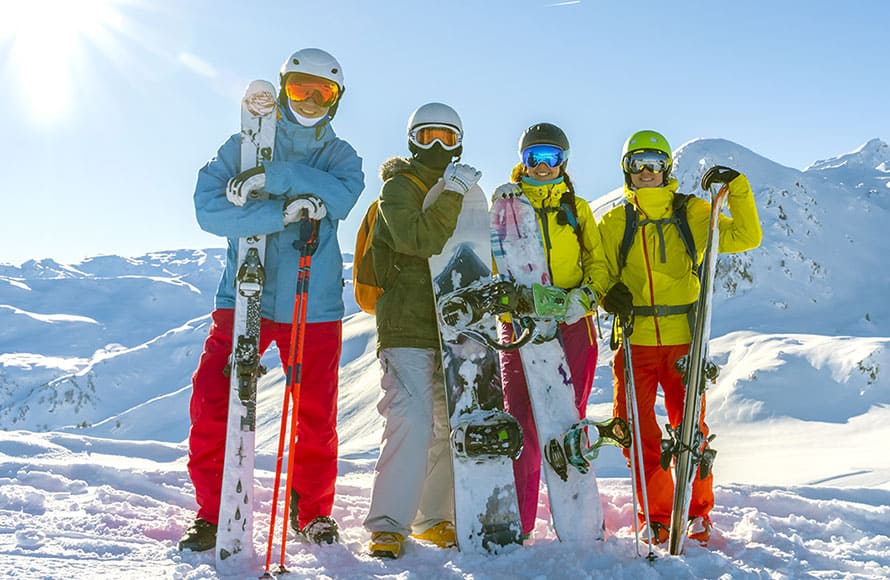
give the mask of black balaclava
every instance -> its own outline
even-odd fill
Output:
[[[444,149],[440,143],[436,142],[428,149],[422,149],[409,142],[409,149],[412,153],[412,157],[422,164],[432,169],[443,171],[448,164],[454,160],[459,158],[462,151],[462,146],[450,151]]]

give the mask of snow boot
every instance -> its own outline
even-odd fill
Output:
[[[185,532],[178,544],[178,549],[181,551],[189,550],[195,552],[205,551],[214,548],[216,544],[217,532],[217,524],[213,524],[201,518],[197,518],[193,523]]]
[[[432,543],[441,548],[446,549],[456,547],[456,532],[454,524],[449,521],[442,521],[423,532],[417,533],[412,533],[411,536],[416,539]]]
[[[404,538],[401,534],[394,532],[378,532],[371,532],[371,540],[369,544],[369,552],[371,556],[380,558],[397,559],[401,554]]]
[[[654,545],[658,545],[666,543],[668,541],[670,533],[669,527],[657,521],[651,521],[648,532],[645,522],[642,523],[640,527],[640,537],[642,541],[648,543],[650,538],[652,539]]]
[[[710,536],[713,527],[709,516],[698,516],[694,517],[690,517],[687,528],[687,538],[698,543],[700,546],[707,546]]]
[[[339,543],[339,533],[338,526],[335,520],[328,516],[318,516],[309,522],[299,533],[310,543],[317,544],[330,544]]]

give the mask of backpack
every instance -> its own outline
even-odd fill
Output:
[[[674,224],[677,228],[686,250],[692,261],[692,270],[697,273],[698,269],[697,256],[693,236],[688,221],[686,207],[690,199],[695,196],[691,194],[678,194],[674,195],[672,217],[658,220],[644,220],[642,225],[651,224],[665,225]],[[636,209],[632,203],[626,202],[625,207],[626,223],[623,238],[619,250],[618,266],[620,272],[626,264],[627,258],[637,230],[640,225]]]
[[[379,197],[369,205],[363,218],[356,237],[353,267],[353,283],[354,295],[356,302],[363,312],[370,314],[375,314],[377,300],[384,290],[377,281],[374,266],[373,251],[372,247],[374,230],[378,214]],[[399,173],[408,178],[423,192],[428,189],[421,179],[409,172]]]

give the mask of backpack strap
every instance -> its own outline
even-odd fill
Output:
[[[618,267],[620,272],[626,264],[630,248],[634,241],[636,230],[642,225],[652,224],[656,226],[661,243],[661,261],[666,262],[663,226],[673,223],[677,228],[685,248],[692,261],[692,271],[698,273],[697,255],[693,236],[688,222],[687,205],[690,199],[695,196],[688,194],[675,194],[673,201],[671,217],[657,220],[647,220],[640,221],[635,207],[631,202],[625,202],[625,230],[619,250]]]
[[[423,181],[417,176],[409,171],[406,171],[399,174],[405,176],[416,185],[421,192],[425,192],[429,189]]]

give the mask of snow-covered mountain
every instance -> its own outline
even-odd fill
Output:
[[[712,547],[644,570],[633,560],[630,496],[624,459],[610,448],[598,460],[610,537],[602,548],[579,550],[553,542],[542,503],[536,541],[530,548],[492,561],[414,546],[405,559],[388,565],[358,556],[367,535],[362,528],[382,424],[375,407],[379,391],[373,319],[357,311],[347,283],[339,422],[341,457],[336,516],[345,530],[341,552],[293,546],[304,557],[296,567],[304,576],[434,575],[448,565],[455,576],[496,577],[563,576],[568,562],[577,575],[696,577],[884,577],[889,575],[890,462],[883,444],[890,436],[890,310],[885,295],[890,283],[886,263],[890,242],[883,232],[890,210],[890,148],[877,138],[850,153],[814,163],[802,171],[781,166],[733,142],[702,138],[683,145],[674,156],[681,191],[696,192],[702,172],[715,163],[734,167],[750,177],[764,229],[763,246],[746,254],[720,257],[711,350],[724,370],[708,396],[708,418],[717,438],[717,538]],[[224,257],[222,250],[179,250],[131,258],[100,256],[69,265],[46,260],[0,265],[0,429],[0,503],[0,569],[70,578],[102,577],[107,553],[123,553],[130,577],[212,578],[212,556],[178,554],[173,546],[194,509],[184,466],[191,375],[201,350]],[[258,426],[259,510],[268,510],[283,377],[273,350],[264,361],[271,371],[261,379]],[[608,320],[603,317],[599,367],[589,403],[589,416],[609,416],[612,402]],[[620,189],[591,202],[599,215],[620,200]],[[51,562],[61,563],[68,573],[53,575]],[[42,557],[47,564],[35,566],[29,556]],[[350,280],[350,255],[344,277]]]

